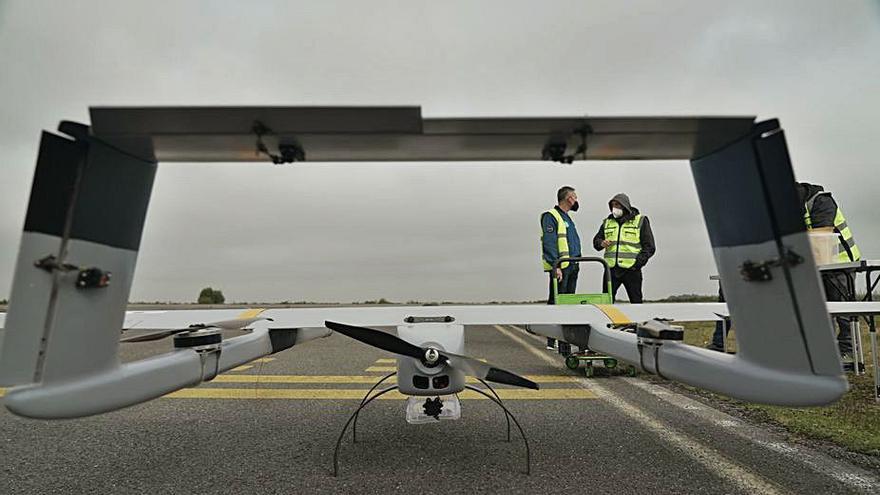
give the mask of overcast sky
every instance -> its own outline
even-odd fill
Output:
[[[673,2],[370,1],[54,2],[0,1],[0,299],[8,296],[42,128],[53,131],[62,118],[87,122],[90,105],[420,105],[424,117],[664,115],[748,115],[781,119],[798,179],[824,184],[840,202],[865,257],[880,258],[877,141],[880,137],[880,11],[877,1]],[[687,161],[673,162],[590,162],[567,166],[542,163],[496,164],[307,164],[280,167],[267,164],[168,164],[159,166],[130,300],[193,301],[204,285],[222,289],[229,301],[353,301],[370,299],[460,301],[533,300],[545,297],[546,283],[539,263],[539,213],[554,204],[557,187],[570,184],[579,191],[581,210],[572,216],[587,243],[607,213],[607,199],[623,190],[651,221],[659,248],[645,271],[645,297],[713,292],[714,262]],[[598,274],[588,271],[581,276],[581,288],[598,290]]]

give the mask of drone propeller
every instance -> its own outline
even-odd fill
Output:
[[[212,328],[203,326],[203,327],[168,330],[159,331],[120,339],[120,343],[136,343],[160,340],[175,334],[195,330],[197,329]]]
[[[158,331],[120,339],[121,343],[133,343],[146,342],[160,340],[179,333],[208,329],[233,330],[244,330],[246,326],[256,321],[262,320],[273,321],[272,318],[264,317],[251,317],[220,321],[207,324],[198,323],[185,328]]]
[[[444,352],[447,359],[447,365],[460,369],[469,375],[483,380],[537,390],[539,389],[537,384],[521,376],[506,370],[501,369],[471,357]]]
[[[388,333],[369,328],[349,325],[325,320],[325,327],[367,344],[389,352],[420,360],[425,366],[433,366],[444,363],[453,368],[457,368],[466,374],[483,380],[538,390],[537,384],[523,377],[467,356],[458,355],[430,347],[419,347]]]

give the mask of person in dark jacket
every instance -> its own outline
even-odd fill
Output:
[[[542,233],[541,239],[542,251],[542,261],[544,270],[550,274],[548,304],[554,304],[553,281],[556,280],[559,294],[573,294],[576,290],[578,275],[578,263],[561,263],[559,268],[553,269],[554,264],[559,258],[581,257],[581,242],[576,227],[569,213],[578,211],[579,205],[576,191],[571,186],[564,186],[557,191],[557,205],[543,213],[540,218]],[[560,353],[566,354],[570,353],[570,347],[567,343],[559,342],[558,349]],[[553,349],[556,343],[555,339],[547,337],[547,349]]]
[[[838,253],[834,261],[838,263],[844,263],[861,260],[861,255],[859,249],[855,242],[851,231],[842,212],[830,192],[824,190],[823,186],[803,182],[796,185],[799,196],[805,223],[808,230],[817,229],[826,229],[837,234],[839,238]],[[846,275],[839,272],[832,272],[822,271],[822,279],[827,301],[838,301],[845,300],[844,293],[847,282]],[[852,364],[852,345],[849,321],[845,318],[836,318],[839,329],[837,338],[839,351],[845,364]]]
[[[725,338],[725,329],[730,330],[730,320],[728,319],[717,320],[715,323],[715,329],[713,334],[711,343],[706,348],[714,351],[725,352],[726,347]],[[718,302],[726,302],[721,285],[719,282]]]
[[[602,222],[592,244],[596,250],[604,250],[604,258],[610,267],[612,286],[612,295],[615,300],[620,284],[624,286],[630,303],[643,303],[642,287],[643,279],[641,269],[655,253],[656,249],[653,235],[648,218],[631,205],[628,195],[621,193],[614,196],[608,203],[611,214]]]

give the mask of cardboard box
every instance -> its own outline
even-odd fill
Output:
[[[827,232],[809,231],[808,233],[813,255],[816,265],[825,265],[835,263],[837,255],[839,242],[838,238],[838,234],[831,232]]]

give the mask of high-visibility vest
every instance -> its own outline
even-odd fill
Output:
[[[838,252],[835,258],[835,262],[842,263],[853,261],[859,261],[861,258],[860,251],[855,242],[852,233],[840,208],[837,207],[833,222],[835,231],[838,235],[839,243],[838,248]],[[804,221],[808,230],[812,230],[812,223],[810,211],[815,200],[821,195],[830,195],[830,192],[824,191],[814,195],[805,202],[805,210]]]
[[[569,247],[567,237],[567,225],[558,211],[554,207],[546,212],[551,214],[555,219],[557,223],[557,242],[558,258],[569,257]],[[544,271],[550,271],[553,267],[542,256],[542,260]],[[560,264],[560,268],[566,268],[569,266],[569,262],[564,262]],[[543,246],[543,235],[547,234],[542,230],[542,248]]]
[[[615,218],[607,218],[604,225],[604,232],[605,240],[611,241],[610,245],[606,247],[604,254],[605,260],[611,268],[617,266],[624,268],[631,268],[635,263],[637,256],[641,251],[640,234],[642,219],[642,215],[640,214],[620,225]]]

